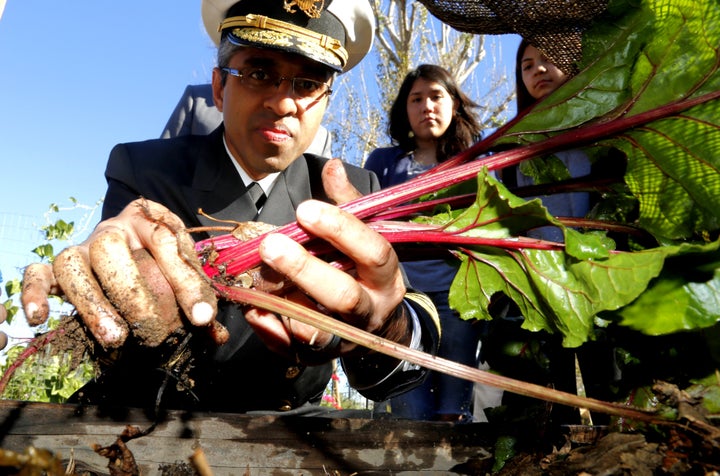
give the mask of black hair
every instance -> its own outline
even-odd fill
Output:
[[[524,83],[522,76],[522,61],[525,51],[528,46],[533,46],[526,39],[522,39],[516,54],[515,67],[516,95],[517,110],[518,114],[536,102],[536,99],[531,95]]]

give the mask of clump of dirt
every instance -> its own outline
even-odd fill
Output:
[[[139,348],[145,349],[142,339],[130,336],[126,344],[127,349],[105,349],[99,345],[79,315],[75,313],[62,316],[57,327],[53,330],[37,336],[29,346],[34,347],[36,351],[43,349],[50,356],[62,356],[70,359],[70,368],[76,368],[83,364],[90,364],[94,369],[96,375],[115,364],[122,356],[123,352],[131,352]],[[156,360],[157,365],[173,373],[178,381],[184,382],[189,380],[188,372],[192,369],[194,356],[188,345],[190,335],[184,327],[179,327],[160,344],[153,347],[150,355]],[[24,357],[30,357],[30,353]]]
[[[585,474],[632,475],[639,476],[657,474],[658,469],[662,468],[663,458],[657,443],[647,442],[644,435],[613,432],[602,438],[594,444],[574,446],[569,442],[561,448],[548,455],[537,453],[528,453],[514,458],[499,472],[497,476],[507,476],[522,475],[565,476]]]
[[[51,332],[50,348],[53,355],[66,355],[70,356],[70,365],[74,368],[79,366],[83,361],[87,360],[87,355],[95,354],[97,343],[76,314],[62,316],[57,328]]]

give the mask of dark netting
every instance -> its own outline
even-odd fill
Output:
[[[459,31],[478,34],[518,34],[542,51],[555,64],[566,73],[573,74],[576,70],[576,63],[580,60],[582,52],[581,38],[584,30],[592,20],[606,9],[608,0],[418,0],[438,19]]]

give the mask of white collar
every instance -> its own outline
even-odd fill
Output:
[[[261,186],[266,196],[268,196],[280,174],[279,172],[270,174],[259,180],[253,180],[245,170],[235,158],[229,149],[224,134],[223,137],[223,143],[226,151],[246,187],[255,181]]]

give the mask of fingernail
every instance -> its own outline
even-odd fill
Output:
[[[32,302],[30,302],[26,307],[26,313],[28,317],[32,320],[36,317],[35,314],[39,311],[39,307],[36,303]]]
[[[100,334],[99,339],[106,345],[112,347],[116,347],[122,344],[125,340],[127,336],[126,329],[118,325],[114,319],[109,317],[100,318],[97,332]]]
[[[211,305],[205,302],[199,302],[194,304],[192,310],[192,320],[194,324],[199,326],[208,325],[211,321],[213,317],[213,309]]]
[[[262,259],[266,262],[272,262],[282,254],[285,248],[282,236],[275,234],[269,234],[262,242],[259,249]]]
[[[346,175],[345,169],[342,163],[338,161],[339,162],[329,162],[330,172],[337,177],[345,177]]]
[[[302,203],[298,206],[296,214],[298,218],[305,222],[309,224],[319,223],[323,205],[322,202],[314,201],[307,201]]]

